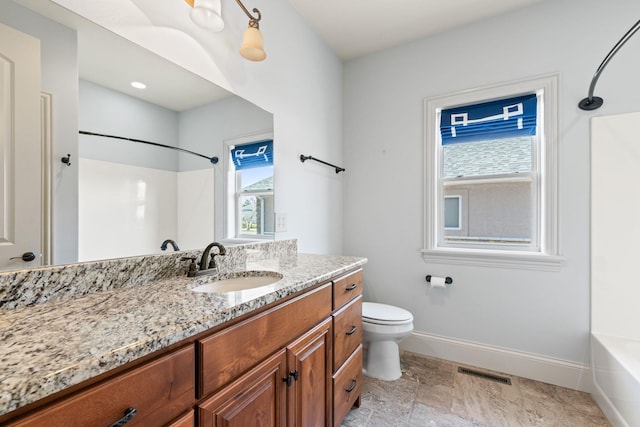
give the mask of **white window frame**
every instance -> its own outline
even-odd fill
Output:
[[[269,139],[273,141],[273,132],[269,131],[230,139],[224,141],[224,154],[223,158],[225,174],[224,175],[224,187],[225,191],[224,204],[224,227],[225,239],[275,240],[275,235],[267,235],[240,234],[240,218],[241,214],[239,205],[240,193],[238,188],[239,184],[237,181],[237,171],[232,166],[229,154],[232,146],[242,145]],[[268,192],[254,192],[249,194],[258,196],[263,195],[272,194],[275,202],[275,168],[274,171],[274,187],[272,191]],[[275,218],[273,220],[275,224]]]
[[[558,162],[557,144],[558,126],[558,74],[539,77],[433,97],[425,99],[425,105],[424,230],[422,255],[425,262],[558,271],[565,259],[559,255],[557,168]],[[439,122],[441,110],[456,106],[478,103],[533,93],[543,93],[544,106],[538,116],[542,131],[538,139],[540,143],[533,160],[538,162],[539,185],[535,186],[538,213],[534,233],[537,233],[536,243],[526,248],[509,247],[505,245],[443,245],[440,230],[444,230],[440,210],[443,210],[443,187],[439,180],[441,170]]]

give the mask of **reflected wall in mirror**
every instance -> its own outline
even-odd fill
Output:
[[[224,239],[224,214],[223,162],[213,165],[205,159],[171,150],[130,142],[77,134],[80,130],[156,142],[222,158],[225,140],[273,130],[272,114],[86,20],[47,0],[15,0],[0,3],[0,22],[40,39],[42,62],[42,91],[52,94],[52,153],[50,161],[52,168],[52,259],[54,264],[156,253],[165,239],[175,240],[182,250],[200,248],[215,239]],[[132,80],[145,82],[148,88],[142,91],[129,86]],[[71,153],[71,166],[66,166],[59,159]]]

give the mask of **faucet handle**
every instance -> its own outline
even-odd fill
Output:
[[[187,274],[188,277],[195,277],[197,270],[196,259],[195,255],[190,257],[182,257],[181,260],[184,261],[190,261]]]

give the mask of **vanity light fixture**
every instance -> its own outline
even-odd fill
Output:
[[[248,28],[244,32],[242,44],[240,48],[240,54],[246,59],[253,61],[261,61],[266,58],[266,54],[264,50],[264,44],[262,35],[259,30],[259,22],[261,19],[261,13],[256,7],[251,10],[258,16],[253,16],[247,9],[240,0],[235,0],[240,7],[249,18]],[[221,31],[224,27],[224,22],[221,15],[221,0],[186,0],[184,1],[192,7],[191,18],[198,26],[216,32]]]

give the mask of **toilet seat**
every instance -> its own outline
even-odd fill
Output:
[[[401,308],[389,305],[369,302],[364,302],[362,306],[362,318],[363,322],[380,325],[401,325],[408,324],[413,322],[413,317],[410,312]]]

